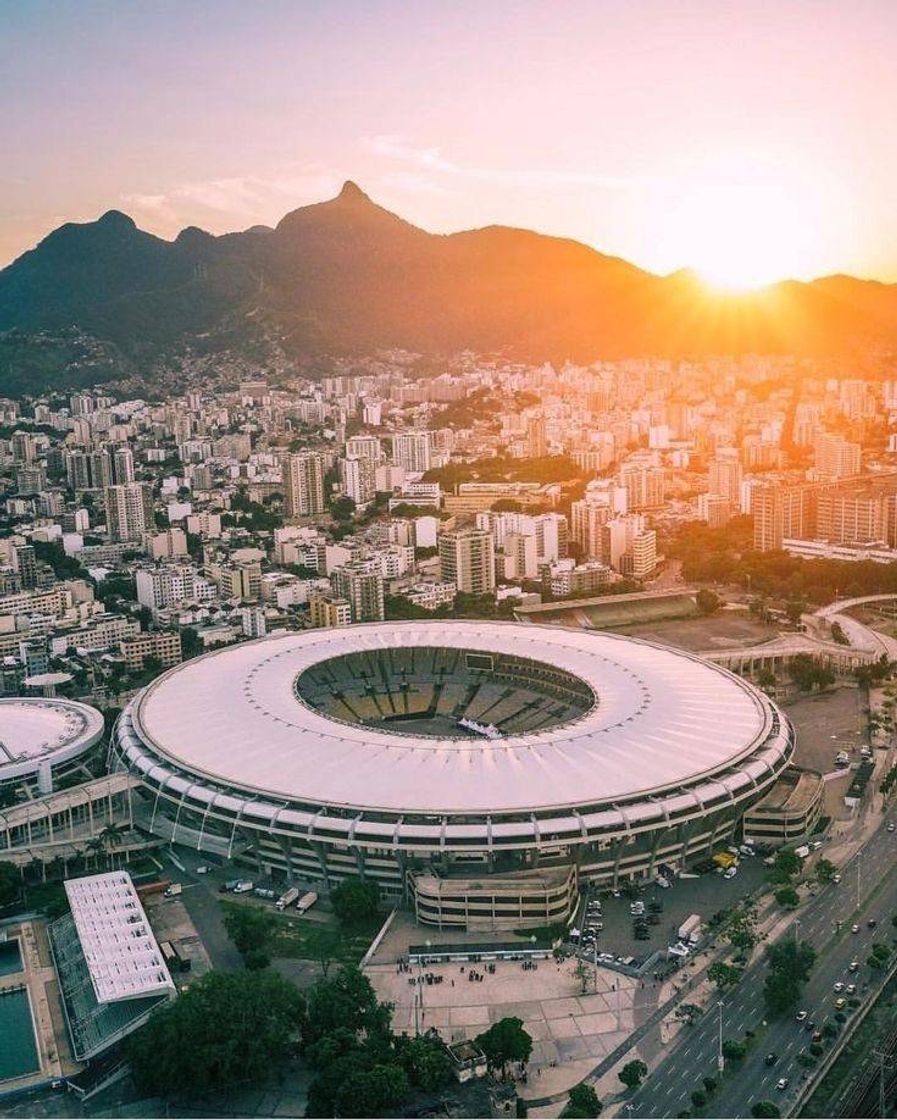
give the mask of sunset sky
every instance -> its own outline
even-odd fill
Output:
[[[124,209],[145,229],[169,238],[189,223],[217,232],[276,221],[291,208],[335,194],[344,178],[355,179],[375,200],[427,229],[443,232],[500,222],[570,236],[661,273],[691,264],[710,278],[742,285],[839,271],[897,281],[897,2],[893,0],[583,0],[420,0],[296,0],[292,2],[0,0],[0,264],[6,263],[64,220],[90,220],[110,208]]]

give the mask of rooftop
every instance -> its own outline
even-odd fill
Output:
[[[724,670],[679,651],[610,634],[515,623],[423,621],[373,624],[298,633],[281,633],[204,656],[174,668],[151,684],[130,709],[135,728],[149,752],[141,770],[164,758],[190,774],[233,788],[297,801],[366,810],[431,813],[506,813],[610,801],[659,791],[709,777],[742,762],[751,773],[765,773],[769,760],[760,759],[776,715],[770,702],[749,685]],[[330,659],[366,653],[373,671],[390,652],[420,649],[504,652],[571,674],[590,689],[596,700],[585,714],[557,726],[496,739],[424,737],[398,729],[385,730],[336,720],[298,700],[295,683],[302,673]]]
[[[173,993],[175,987],[129,874],[122,870],[66,881],[64,885],[71,909],[71,913],[98,1003],[110,1003],[144,996]]]

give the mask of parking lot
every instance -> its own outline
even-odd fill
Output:
[[[672,944],[678,939],[678,929],[691,914],[699,914],[703,924],[716,912],[740,902],[764,881],[766,869],[760,857],[741,858],[737,876],[727,880],[721,874],[707,873],[693,879],[674,878],[671,888],[663,889],[651,883],[636,896],[644,902],[647,910],[651,901],[663,905],[658,924],[648,926],[648,938],[640,941],[634,936],[632,916],[630,912],[630,898],[625,895],[615,899],[608,891],[585,893],[574,925],[582,930],[586,907],[590,897],[600,897],[602,905],[601,921],[604,928],[598,933],[597,948],[599,953],[606,952],[625,957],[632,956],[639,961]]]
[[[804,696],[785,705],[785,711],[795,728],[797,739],[795,760],[798,765],[824,773],[833,772],[835,755],[843,748],[856,760],[860,744],[865,742],[859,690],[852,687],[844,687],[818,695]]]

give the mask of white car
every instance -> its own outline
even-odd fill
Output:
[[[839,981],[833,985],[833,991],[837,993],[841,993],[845,988],[844,983]]]
[[[890,822],[887,826],[887,830],[890,834],[891,833],[895,832],[895,828],[897,828],[893,822]]]
[[[733,866],[725,870],[723,878],[730,879],[734,878],[737,874],[737,868]]]
[[[808,1012],[805,1010],[800,1010],[796,1015],[796,1022],[804,1022],[808,1016]]]
[[[776,1084],[776,1088],[781,1091],[783,1091],[788,1088],[789,1082],[789,1078],[780,1078]]]

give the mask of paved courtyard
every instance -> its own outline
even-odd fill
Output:
[[[655,1004],[657,993],[649,985],[643,990],[635,980],[599,968],[597,989],[581,995],[582,981],[575,975],[576,961],[568,960],[559,965],[551,960],[539,961],[537,969],[523,969],[520,962],[494,962],[495,974],[487,973],[485,965],[440,964],[398,973],[394,964],[372,964],[365,969],[381,1000],[395,1003],[393,1024],[396,1031],[413,1034],[418,1024],[423,1031],[434,1026],[445,1041],[455,1041],[482,1033],[492,1023],[510,1015],[522,1019],[534,1042],[529,1068],[531,1077],[548,1067],[589,1058],[596,1065],[632,1031],[637,1006]],[[444,976],[441,984],[410,984],[423,973]],[[422,1007],[416,1024],[415,994],[422,993]],[[484,976],[476,983],[467,977],[471,970]]]

